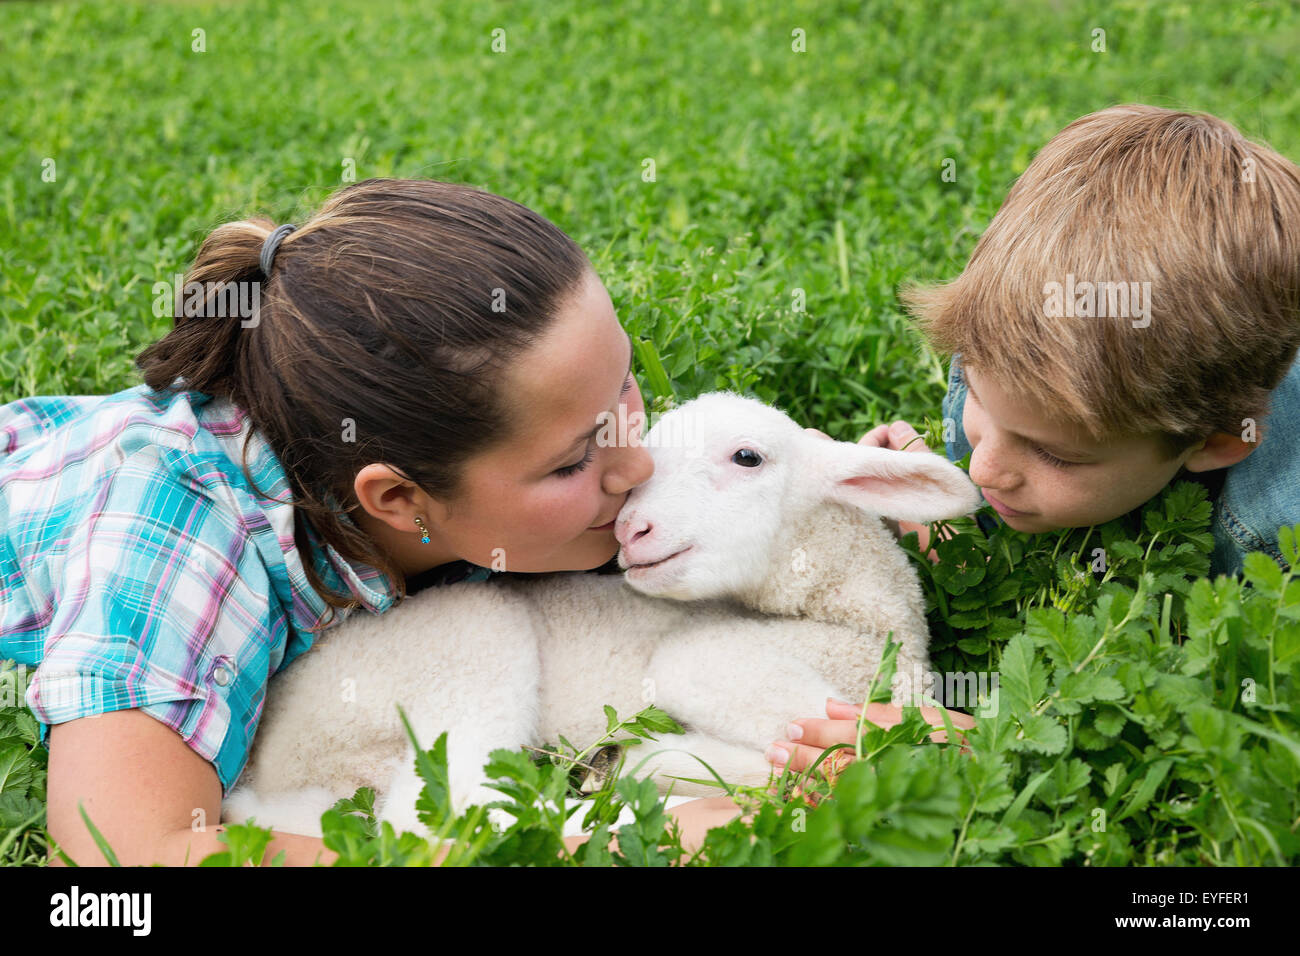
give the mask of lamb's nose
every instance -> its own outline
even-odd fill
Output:
[[[652,532],[652,526],[648,520],[638,515],[634,515],[627,519],[616,522],[615,529],[615,536],[621,546],[626,547]]]

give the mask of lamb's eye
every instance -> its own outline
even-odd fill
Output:
[[[737,464],[746,467],[755,467],[762,463],[762,458],[758,453],[748,448],[741,448],[734,453],[731,460]]]

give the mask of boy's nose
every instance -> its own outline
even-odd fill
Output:
[[[1011,488],[1015,484],[1014,477],[1006,469],[997,467],[998,458],[995,449],[991,449],[987,442],[983,442],[973,448],[970,460],[969,475],[971,481],[982,489],[986,487],[996,495]]]

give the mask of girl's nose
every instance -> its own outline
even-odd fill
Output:
[[[615,466],[606,472],[606,492],[613,495],[621,494],[647,481],[652,476],[654,469],[653,457],[645,446],[639,444],[634,446],[628,446],[619,450],[619,459]]]

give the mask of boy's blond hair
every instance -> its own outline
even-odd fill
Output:
[[[1136,433],[1157,438],[1170,459],[1213,432],[1241,433],[1269,410],[1268,396],[1285,375],[1300,345],[1300,168],[1271,149],[1247,140],[1230,124],[1213,116],[1127,104],[1092,113],[1071,123],[1042,149],[1013,186],[958,278],[939,286],[906,288],[901,296],[933,348],[944,354],[956,353],[988,379],[1046,415],[1080,426],[1097,441]],[[1149,314],[1140,315],[1144,287]]]

